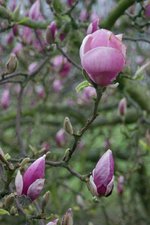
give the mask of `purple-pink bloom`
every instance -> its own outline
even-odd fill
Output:
[[[45,159],[46,155],[44,155],[31,164],[22,176],[19,170],[18,171],[15,181],[16,191],[18,195],[25,195],[29,197],[32,201],[36,199],[40,194],[44,186],[44,184],[45,178],[44,180],[45,172]]]
[[[85,87],[81,94],[79,96],[78,103],[81,104],[87,104],[91,102],[96,96],[96,91],[94,87],[90,86],[86,87]]]
[[[57,79],[55,79],[52,86],[54,91],[57,93],[61,92],[62,88],[63,90],[63,85],[61,80]]]
[[[144,13],[147,18],[150,18],[150,3],[149,3],[145,6],[145,10]]]
[[[89,25],[87,31],[87,35],[90,34],[91,34],[98,30],[99,28],[99,18],[98,17],[92,21]]]
[[[85,70],[92,81],[101,86],[106,86],[112,83],[113,80],[117,77],[118,73],[122,71],[125,65],[126,49],[125,45],[122,42],[122,35],[115,35],[110,31],[104,29],[100,29],[91,34],[87,35],[83,40],[82,44],[80,48],[80,53],[81,63],[84,70]]]
[[[118,194],[121,194],[119,195],[123,194],[124,188],[124,183],[125,181],[124,176],[120,176],[118,177],[117,190]]]
[[[0,100],[0,104],[2,108],[6,110],[9,106],[10,104],[10,93],[9,89],[5,89],[2,93],[1,99]]]
[[[47,26],[46,36],[46,40],[48,44],[50,44],[54,43],[57,31],[57,26],[55,21],[52,21],[48,27]]]
[[[31,7],[29,11],[29,17],[33,20],[37,20],[42,18],[42,16],[40,10],[40,0],[36,0],[32,6]]]
[[[55,56],[52,60],[52,64],[55,71],[59,73],[59,75],[63,78],[67,77],[71,69],[71,65],[66,58],[61,55],[59,55]]]
[[[55,139],[56,143],[58,146],[59,147],[63,147],[65,145],[66,141],[66,136],[65,132],[63,128],[61,128],[56,134]]]
[[[95,195],[99,197],[104,196],[108,196],[112,193],[114,182],[114,162],[113,155],[111,150],[107,150],[102,156],[99,160],[94,170],[93,170],[89,180],[89,188],[93,195]]]
[[[35,70],[38,64],[37,62],[33,62],[28,66],[28,70],[29,74],[32,74]]]
[[[72,6],[74,2],[74,0],[67,0],[67,3],[69,7],[73,7]]]
[[[127,102],[126,98],[124,98],[120,100],[118,107],[119,115],[121,116],[125,116],[127,108]]]

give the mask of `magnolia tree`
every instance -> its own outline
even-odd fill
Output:
[[[80,0],[0,0],[0,123],[0,225],[16,223],[14,224],[67,225],[105,225],[127,224],[138,225],[149,224],[150,202],[150,173],[149,169],[150,145],[150,79],[150,63],[149,59],[150,45],[150,2],[139,0]]]

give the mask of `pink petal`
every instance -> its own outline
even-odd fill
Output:
[[[45,179],[38,179],[30,185],[27,192],[27,195],[32,201],[36,199],[40,194],[44,186]]]
[[[45,155],[41,157],[31,164],[24,174],[23,177],[23,194],[27,195],[27,191],[29,187],[32,183],[38,179],[40,179],[44,178],[45,172],[45,159],[46,155]]]
[[[80,48],[80,55],[81,61],[82,61],[84,54],[87,52],[91,49],[91,45],[92,37],[91,35],[87,35],[83,40],[82,44]]]
[[[18,170],[15,180],[15,185],[17,194],[20,195],[22,194],[23,186],[23,178],[20,172],[20,170]]]
[[[52,221],[47,224],[48,225],[57,225],[59,219],[56,219]]]
[[[92,80],[96,83],[103,86],[109,84],[115,79],[119,72],[121,72],[124,66],[125,62],[123,54],[119,51],[115,49],[106,47],[98,47],[100,48],[96,48],[89,51],[85,54],[82,60],[82,65],[83,67],[89,75]]]

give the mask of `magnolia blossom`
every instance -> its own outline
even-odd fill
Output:
[[[37,20],[42,18],[42,16],[40,10],[40,0],[36,0],[32,6],[31,7],[29,11],[29,17],[34,20]]]
[[[145,6],[145,10],[144,13],[147,18],[150,18],[150,2]]]
[[[120,100],[118,107],[119,115],[121,116],[125,116],[127,108],[127,103],[126,98],[124,98]]]
[[[56,134],[55,140],[57,145],[60,147],[63,147],[65,145],[66,141],[66,137],[65,130],[61,128]]]
[[[38,64],[37,62],[35,62],[31,63],[28,67],[28,70],[29,74],[33,74],[31,73],[34,72]]]
[[[61,92],[61,91],[63,88],[63,84],[61,80],[57,79],[56,78],[53,82],[53,85],[52,86],[54,91],[57,93]]]
[[[113,189],[114,181],[114,161],[113,157],[112,152],[111,150],[107,150],[99,160],[96,166],[92,172],[92,174],[90,177],[89,181],[88,186],[92,194],[98,196],[98,197],[105,196],[105,197],[110,195]]]
[[[118,194],[122,195],[121,194],[123,193],[124,189],[124,183],[125,181],[124,176],[119,176],[118,179],[117,188]]]
[[[61,55],[59,55],[55,56],[52,60],[52,64],[53,68],[56,72],[58,72],[59,75],[63,78],[67,77],[71,69],[71,65],[65,57]]]
[[[78,103],[81,104],[87,104],[91,102],[96,96],[96,91],[94,87],[90,86],[87,87],[86,86],[79,96]]]
[[[35,90],[39,98],[44,98],[45,96],[45,91],[43,86],[41,85],[36,85],[35,88]]]
[[[57,30],[57,26],[55,21],[52,21],[48,27],[47,26],[46,35],[46,40],[48,44],[52,44],[55,40]]]
[[[3,109],[7,109],[9,107],[10,103],[10,93],[9,89],[5,89],[2,93],[1,99],[0,100],[0,104]]]
[[[22,176],[19,170],[15,179],[15,181],[16,191],[18,195],[25,195],[29,197],[32,201],[36,199],[40,194],[44,186],[44,184],[45,178],[44,180],[45,172],[45,159],[46,155],[44,155],[31,164]]]
[[[112,82],[123,69],[125,64],[126,50],[125,46],[122,42],[122,35],[116,35],[116,36],[110,31],[104,29],[100,29],[91,34],[87,35],[84,39],[81,46],[80,50],[80,54],[81,62],[83,69],[85,70],[92,81],[101,86],[106,86],[112,83]]]

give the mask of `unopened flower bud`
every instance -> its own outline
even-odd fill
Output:
[[[15,215],[19,212],[17,212],[17,208],[13,206],[12,207],[10,210],[10,213],[11,215]]]
[[[92,172],[92,175],[91,175],[87,184],[89,189],[93,195],[100,197],[104,196],[106,197],[110,195],[112,193],[114,181],[114,161],[113,157],[112,152],[111,150],[107,150],[102,156],[99,160],[96,166]]]
[[[47,191],[43,197],[42,202],[42,206],[41,207],[43,213],[45,209],[45,208],[47,205],[50,198],[50,191]]]
[[[73,225],[73,215],[72,210],[73,209],[69,208],[63,217],[61,225]]]
[[[4,204],[6,208],[10,208],[14,201],[14,195],[12,192],[10,195],[6,196],[5,201],[4,199]]]
[[[1,99],[0,100],[0,104],[2,107],[2,108],[6,110],[9,106],[10,104],[10,93],[9,89],[5,89],[2,93]]]
[[[41,18],[40,5],[40,0],[36,0],[31,7],[29,11],[29,17],[33,20],[37,20]]]
[[[127,103],[126,98],[124,98],[120,100],[118,107],[119,115],[121,116],[125,116],[127,108]]]
[[[57,29],[56,22],[54,21],[52,21],[50,25],[47,27],[46,34],[46,40],[48,44],[50,44],[54,43],[56,35]]]
[[[125,181],[124,176],[120,176],[118,177],[117,190],[118,194],[121,194],[119,195],[123,194],[124,188],[124,183]]]
[[[64,130],[64,129],[61,128],[56,134],[55,141],[56,139],[56,143],[59,147],[63,147],[66,143],[66,134]]]
[[[7,63],[6,64],[6,68],[8,73],[12,73],[15,72],[15,71],[17,67],[17,59],[15,54],[13,52],[10,56],[10,57]]]
[[[92,33],[99,29],[99,25],[98,27],[99,23],[99,18],[97,18],[93,20],[88,27],[87,31],[87,35]]]
[[[68,134],[72,135],[73,133],[73,128],[69,118],[67,117],[65,117],[64,122],[64,129]]]

